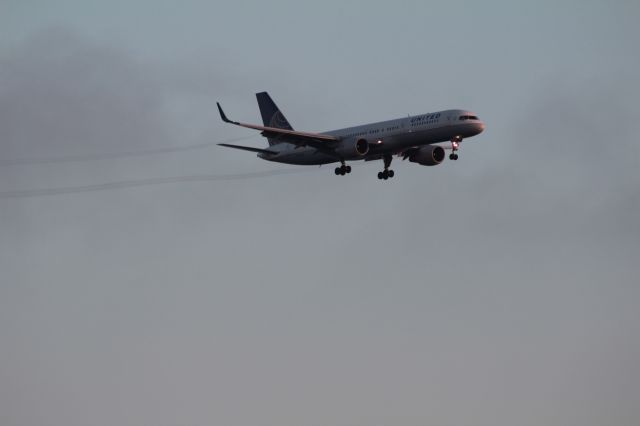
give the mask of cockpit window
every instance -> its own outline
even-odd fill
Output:
[[[478,120],[478,117],[473,115],[464,115],[459,117],[459,120]]]

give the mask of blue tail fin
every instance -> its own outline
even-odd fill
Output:
[[[257,99],[263,122],[265,126],[289,130],[293,130],[292,126],[290,125],[288,121],[276,105],[267,92],[261,92],[256,94]],[[268,139],[269,145],[273,145],[279,142],[274,139]]]

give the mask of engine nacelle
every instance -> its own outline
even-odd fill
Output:
[[[424,166],[432,166],[440,164],[444,160],[445,156],[445,150],[441,146],[433,145],[429,145],[420,148],[408,158],[410,162],[417,163]]]
[[[369,151],[369,144],[367,140],[363,138],[360,138],[355,140],[352,139],[344,140],[341,144],[336,151],[340,155],[345,158],[351,158],[365,156]]]

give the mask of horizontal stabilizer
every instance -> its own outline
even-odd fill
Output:
[[[230,144],[221,143],[217,145],[228,147],[253,152],[267,154],[277,154],[277,152],[275,151],[264,149],[250,147]]]

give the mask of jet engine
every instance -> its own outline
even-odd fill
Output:
[[[369,144],[367,140],[363,138],[353,140],[344,140],[338,148],[337,151],[340,155],[346,158],[349,158],[365,156],[369,151]]]
[[[408,157],[409,161],[425,166],[432,166],[440,164],[444,160],[445,156],[445,151],[441,146],[433,145],[425,146],[417,150]]]

